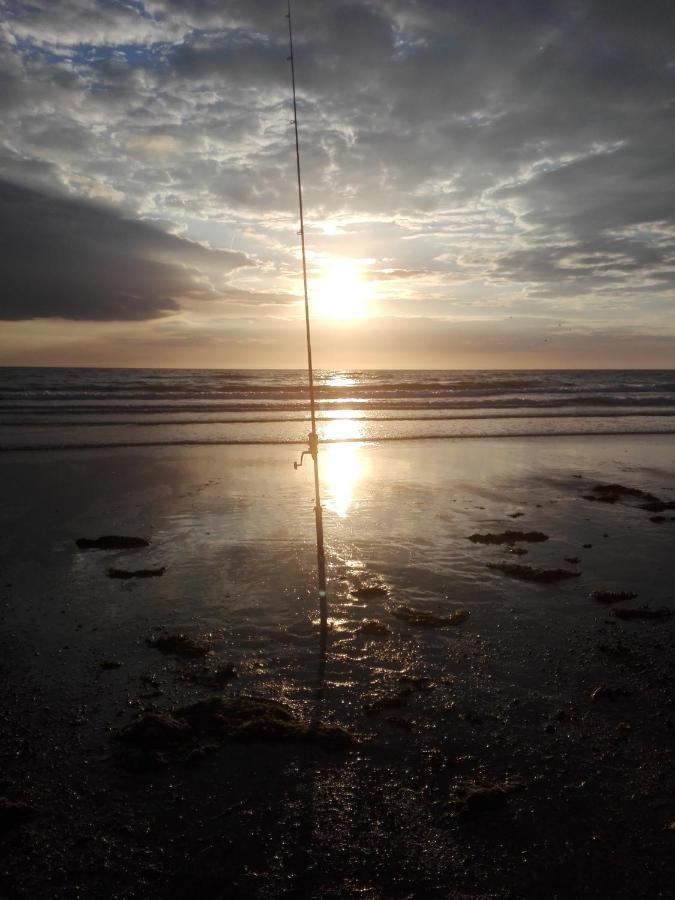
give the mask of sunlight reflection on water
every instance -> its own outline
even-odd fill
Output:
[[[326,507],[341,518],[346,518],[353,502],[355,489],[363,474],[363,463],[360,445],[352,443],[333,443],[322,448],[322,474],[326,492]],[[363,433],[363,424],[352,419],[341,419],[328,422],[322,428],[322,439],[335,441],[350,440],[361,437]]]

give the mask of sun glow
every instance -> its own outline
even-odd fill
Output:
[[[372,295],[372,288],[365,276],[363,264],[358,260],[346,258],[325,258],[321,261],[319,271],[309,284],[311,311],[322,318],[338,320],[350,320],[362,318],[368,315],[370,302]]]

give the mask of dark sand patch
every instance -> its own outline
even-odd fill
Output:
[[[18,798],[0,797],[0,832],[17,827],[35,814],[35,810],[31,801],[25,798]]]
[[[631,648],[617,640],[616,642],[601,642],[596,645],[597,650],[614,660],[626,663],[631,663],[635,661],[635,654]]]
[[[82,538],[76,539],[76,544],[79,549],[94,549],[113,550],[132,549],[148,547],[150,542],[143,538],[131,536],[109,535],[105,535],[95,539]]]
[[[527,532],[514,530],[507,530],[500,533],[484,533],[486,534],[474,533],[467,538],[474,543],[487,544],[512,544],[518,542],[543,542],[549,539],[548,535],[539,531],[531,531]]]
[[[163,576],[166,570],[166,566],[153,568],[134,570],[128,570],[111,567],[106,571],[109,578],[122,580],[150,578]]]
[[[564,558],[564,561],[570,564],[574,565],[579,564],[580,560],[579,558],[575,556],[576,557],[570,557]]]
[[[520,580],[541,583],[552,583],[571,578],[580,576],[580,572],[557,568],[558,569],[543,569],[511,563],[489,563],[488,568],[499,571],[508,576]]]
[[[410,733],[415,727],[412,721],[403,717],[397,716],[388,716],[384,718],[387,723],[397,728]]]
[[[221,688],[238,677],[238,673],[234,665],[230,663],[226,663],[214,668],[203,667],[196,669],[191,669],[183,670],[180,674],[181,679],[188,682],[215,689]]]
[[[469,618],[470,612],[465,609],[457,609],[448,616],[443,617],[408,605],[401,604],[391,611],[392,615],[400,619],[410,625],[439,628],[457,625]]]
[[[643,620],[662,621],[671,618],[672,614],[672,609],[665,607],[652,608],[645,606],[637,608],[628,608],[612,610],[612,615],[623,620]]]
[[[624,688],[608,686],[609,685],[600,685],[591,692],[590,699],[593,702],[605,699],[616,699],[620,697],[624,697],[629,696],[631,692]]]

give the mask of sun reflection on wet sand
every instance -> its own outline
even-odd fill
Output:
[[[363,434],[363,424],[352,419],[341,419],[328,422],[321,427],[321,439],[328,441],[351,441],[347,443],[335,443],[324,445],[321,452],[321,468],[326,500],[326,507],[341,518],[346,518],[353,503],[355,489],[363,474],[363,463],[360,445],[350,442]]]

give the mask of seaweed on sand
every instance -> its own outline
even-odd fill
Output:
[[[181,632],[166,634],[158,634],[147,637],[145,643],[166,655],[172,655],[185,658],[193,658],[206,656],[209,652],[210,646],[205,639],[191,636]]]
[[[675,501],[663,501],[656,499],[640,505],[640,509],[651,512],[658,513],[670,510],[675,510]]]
[[[643,606],[638,608],[628,608],[612,610],[612,615],[623,620],[648,620],[661,621],[669,619],[672,615],[672,610],[667,607],[649,608],[651,607]]]
[[[454,610],[449,616],[439,616],[433,613],[406,605],[402,604],[397,606],[391,611],[394,616],[411,625],[440,628],[444,627],[457,625],[466,620],[470,614],[469,610],[463,609]]]
[[[366,716],[372,716],[383,710],[394,709],[406,706],[409,698],[412,692],[412,688],[408,687],[403,689],[396,693],[373,698],[364,704],[364,711]]]
[[[520,786],[519,782],[508,780],[500,782],[492,782],[476,779],[466,779],[458,784],[453,790],[450,801],[453,811],[457,815],[465,816],[485,812],[497,811],[505,807],[511,794]]]
[[[133,549],[145,547],[149,546],[149,541],[143,538],[130,536],[112,535],[105,535],[94,539],[82,538],[76,539],[76,544],[79,549],[97,549],[112,550]]]
[[[548,535],[539,531],[531,531],[527,532],[515,530],[507,530],[500,533],[484,533],[486,534],[474,533],[467,538],[474,543],[489,544],[512,544],[519,541],[532,542],[542,542],[549,539]]]
[[[408,671],[403,671],[399,676],[398,681],[403,684],[410,685],[411,688],[420,691],[428,691],[433,690],[435,686],[430,677],[423,675],[418,675]]]
[[[622,601],[634,599],[638,596],[637,593],[630,591],[595,590],[589,595],[591,599],[606,604],[611,604]]]
[[[356,630],[356,634],[362,634],[372,636],[384,636],[390,634],[390,629],[387,624],[375,619],[364,619]]]
[[[659,502],[657,497],[640,489],[628,487],[617,483],[612,483],[608,484],[599,484],[591,488],[591,493],[583,495],[586,500],[615,504],[626,497],[630,497],[641,498],[650,503]]]
[[[389,591],[386,585],[376,581],[360,585],[351,590],[351,594],[359,599],[369,599],[388,596]]]
[[[106,571],[109,578],[125,580],[136,578],[149,578],[162,576],[166,570],[166,566],[153,568],[134,570],[128,570],[111,567]]]
[[[578,577],[581,573],[565,569],[540,569],[528,566],[511,563],[489,563],[488,568],[499,571],[508,576],[520,580],[541,583],[551,583],[574,577]]]
[[[176,708],[164,713],[149,713],[121,729],[114,737],[125,747],[118,757],[118,763],[125,768],[139,769],[148,768],[174,761],[184,761],[219,747],[231,740],[272,742],[283,741],[311,743],[330,748],[346,747],[354,741],[354,734],[339,726],[302,719],[281,702],[262,698],[242,696],[229,698],[215,696],[190,705]]]

